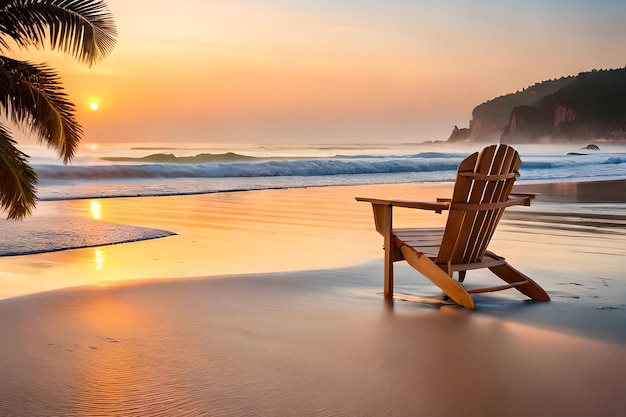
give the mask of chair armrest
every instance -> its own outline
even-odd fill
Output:
[[[536,198],[537,195],[540,195],[537,193],[511,193],[509,197],[513,197],[517,199],[522,199],[523,201],[522,205],[526,206],[530,206],[530,201]]]
[[[437,213],[441,214],[443,210],[448,210],[450,207],[450,203],[438,203],[400,200],[391,200],[370,198],[356,197],[356,201],[371,203],[374,215],[375,228],[385,239],[385,244],[391,247],[392,221],[393,214],[392,216],[393,207],[415,208],[420,209],[433,210]]]
[[[449,210],[450,204],[448,201],[444,202],[423,202],[419,201],[399,200],[394,200],[378,199],[370,198],[356,197],[356,201],[368,202],[374,205],[391,206],[399,207],[420,209],[427,210],[432,210],[440,214],[445,210]]]

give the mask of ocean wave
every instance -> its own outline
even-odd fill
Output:
[[[608,164],[620,164],[626,162],[626,158],[624,157],[610,157],[603,163]]]
[[[626,157],[622,156],[617,156],[595,155],[593,156],[581,154],[582,155],[568,155],[563,158],[551,158],[551,160],[546,160],[547,157],[543,157],[536,159],[528,159],[523,161],[522,169],[559,169],[577,167],[590,167],[598,165],[617,164],[626,162]]]
[[[397,159],[379,158],[379,160],[315,159],[270,161],[252,163],[175,164],[150,164],[136,165],[124,164],[81,166],[36,165],[35,168],[41,180],[76,180],[161,178],[216,178],[239,177],[312,176],[352,175],[442,171],[455,170],[458,164],[457,160],[431,159]]]
[[[134,163],[82,164],[70,166],[46,164],[33,165],[39,175],[38,198],[44,200],[194,194],[269,189],[376,184],[454,181],[456,170],[464,155],[456,153],[427,152],[405,155],[373,155],[294,158],[276,157],[201,163]],[[626,153],[605,153],[590,155],[524,155],[520,181],[563,181],[586,180],[626,177]]]
[[[459,155],[430,152],[404,156],[361,156],[296,159],[267,159],[246,157],[238,154],[221,154],[216,161],[203,163],[150,163],[140,164],[116,163],[108,165],[81,165],[73,166],[51,165],[34,165],[41,180],[73,180],[131,179],[215,178],[289,177],[296,176],[300,177],[405,173],[426,173],[455,171],[461,159]],[[521,171],[577,169],[591,170],[596,166],[621,164],[626,161],[626,157],[619,155],[613,156],[597,155],[593,157],[583,156],[527,158],[524,162]],[[208,154],[201,154],[193,158],[210,158]],[[229,155],[230,161],[223,160],[224,155]],[[240,158],[250,158],[242,162]],[[162,159],[169,160],[169,156]]]

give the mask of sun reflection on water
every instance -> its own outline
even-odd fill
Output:
[[[96,265],[96,269],[98,270],[102,270],[105,262],[106,261],[106,257],[104,253],[101,248],[96,248],[94,252],[94,261]]]
[[[101,205],[99,201],[91,201],[90,205],[90,209],[91,217],[96,220],[101,220],[102,218],[102,214]]]

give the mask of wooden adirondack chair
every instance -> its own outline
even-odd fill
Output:
[[[487,250],[488,245],[505,208],[514,205],[529,206],[534,194],[512,194],[511,190],[521,164],[520,156],[512,147],[505,145],[492,145],[468,157],[459,165],[452,198],[430,203],[399,200],[386,200],[356,197],[357,201],[364,201],[372,204],[376,229],[384,238],[384,296],[388,299],[393,298],[393,262],[404,260],[441,289],[450,299],[467,308],[475,308],[471,294],[503,290],[514,288],[532,299],[550,301],[549,296],[537,283],[507,263],[505,259]],[[410,229],[393,229],[392,210],[393,206],[431,210],[439,213],[449,211],[446,228]],[[508,284],[467,290],[462,284],[468,270],[488,268]],[[453,278],[453,272],[458,272],[458,281]]]

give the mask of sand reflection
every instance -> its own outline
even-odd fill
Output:
[[[160,308],[156,305],[146,305],[132,303],[126,297],[112,294],[106,294],[102,296],[88,297],[79,304],[77,328],[81,330],[75,335],[80,341],[74,343],[73,352],[78,360],[71,363],[75,394],[65,400],[82,415],[133,415],[131,410],[142,410],[141,415],[197,415],[198,408],[180,387],[182,377],[189,369],[181,369],[179,354],[184,356],[184,352],[177,348],[175,327],[163,327],[163,318],[154,312]],[[175,409],[186,410],[179,414]]]
[[[462,414],[468,416],[503,415],[519,417],[531,415],[617,415],[623,402],[619,384],[625,371],[624,346],[560,333],[459,309],[431,309],[415,303],[400,302],[390,311],[379,297],[369,289],[355,292],[355,279],[346,271],[341,274],[292,273],[222,279],[73,291],[25,299],[20,303],[0,303],[0,325],[7,337],[0,363],[8,371],[0,382],[0,415],[45,415],[51,405],[55,415],[193,416],[206,415],[233,415],[329,416],[346,415],[404,416],[424,415],[443,416]],[[1,362],[2,358],[16,358],[20,363]],[[365,274],[368,285],[377,280]]]

